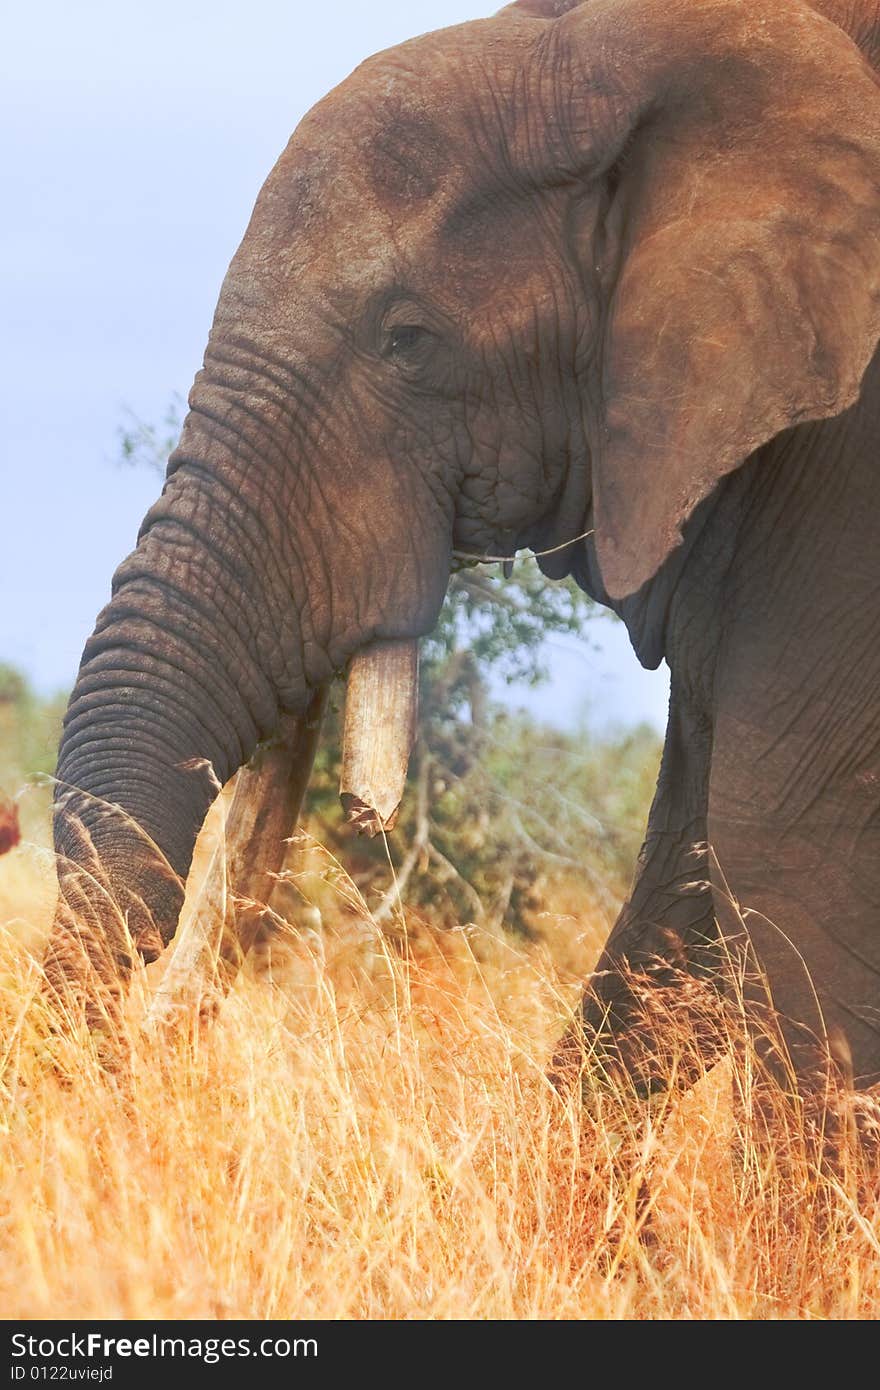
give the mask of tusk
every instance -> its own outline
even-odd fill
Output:
[[[226,813],[224,833],[212,857],[202,887],[186,921],[182,922],[168,967],[154,995],[143,1027],[150,1032],[172,1027],[185,1015],[212,1016],[233,984],[243,960],[270,912],[267,907],[302,805],[317,746],[326,698],[326,686],[317,691],[303,716],[282,716],[276,739],[260,748],[251,762],[236,773],[232,798]]]
[[[377,641],[357,654],[350,663],[347,685],[340,798],[347,818],[361,834],[371,836],[394,827],[405,785],[409,756],[415,739],[418,702],[418,643],[414,640]]]

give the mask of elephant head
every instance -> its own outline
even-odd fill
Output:
[[[880,330],[880,134],[876,78],[849,36],[806,0],[522,0],[493,18],[430,34],[368,60],[303,119],[267,180],[223,285],[203,364],[161,498],[149,512],[85,650],[61,741],[56,836],[67,900],[86,911],[97,862],[134,940],[149,957],[174,931],[196,835],[218,785],[366,643],[428,633],[442,603],[454,550],[476,557],[544,549],[547,576],[569,574],[624,613],[643,661],[662,658],[664,597],[686,557],[688,522],[719,481],[766,441],[797,422],[838,414],[856,398]]]

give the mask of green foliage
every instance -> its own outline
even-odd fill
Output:
[[[584,625],[589,618],[596,617],[601,611],[570,579],[557,584],[547,580],[531,557],[519,560],[510,578],[502,578],[499,567],[475,566],[457,571],[451,577],[444,605],[434,632],[423,643],[421,655],[423,668],[439,677],[452,652],[466,651],[478,670],[488,676],[490,667],[507,681],[536,685],[547,679],[545,641],[552,635],[569,635],[585,641]]]
[[[478,893],[484,915],[495,923],[527,930],[535,915],[547,906],[562,880],[586,878],[592,899],[611,910],[625,893],[641,842],[656,775],[659,742],[654,731],[644,726],[620,736],[598,739],[586,728],[570,732],[536,724],[531,718],[497,710],[482,735],[481,754],[463,777],[447,780],[440,772],[434,785],[433,828],[441,849]],[[447,881],[446,896],[455,899],[455,882]],[[431,902],[431,891],[423,884],[421,891]]]
[[[612,914],[627,890],[642,840],[657,773],[662,741],[646,724],[619,734],[597,737],[590,729],[560,730],[487,702],[480,724],[435,706],[423,716],[399,819],[387,842],[355,840],[342,818],[338,802],[342,693],[341,688],[324,737],[309,792],[306,824],[317,840],[329,844],[381,920],[391,916],[397,896],[389,894],[391,854],[399,899],[411,907],[424,908],[435,923],[474,921],[527,933],[558,898],[563,885],[585,884],[587,898]]]
[[[184,414],[185,402],[179,392],[174,394],[159,424],[147,423],[129,409],[125,410],[126,423],[117,428],[120,462],[126,466],[146,468],[164,478],[168,456],[177,444]]]
[[[9,665],[0,663],[0,792],[9,796],[16,795],[23,786],[41,775],[54,772],[62,719],[68,698],[62,693],[44,698],[35,693],[24,676]],[[45,824],[51,795],[48,788],[42,788],[37,794],[28,796],[22,803],[23,832],[29,838],[45,838]]]

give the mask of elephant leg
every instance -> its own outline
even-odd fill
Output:
[[[742,628],[730,631],[719,660],[709,815],[718,920],[723,937],[744,960],[743,986],[754,1064],[744,1076],[750,1091],[738,1099],[746,1133],[756,1157],[750,1180],[764,1184],[766,1172],[779,1174],[782,1189],[804,1193],[804,1172],[827,1174],[813,1217],[818,1230],[836,1208],[845,1173],[862,1168],[874,1139],[874,1110],[859,1094],[880,1080],[880,798],[876,694],[880,673],[876,640],[876,563],[873,552],[840,543],[829,523],[815,528],[817,543],[798,567],[777,565],[786,585],[764,583],[776,601],[771,609],[740,580],[751,604]],[[849,587],[844,623],[841,604],[827,582],[838,571]]]
[[[579,1017],[563,1039],[554,1060],[552,1075],[557,1082],[580,1075],[586,1100],[595,1082],[608,1074],[626,1077],[636,1092],[643,1095],[671,1084],[690,1085],[717,1052],[720,1033],[720,996],[718,988],[722,962],[709,877],[706,812],[712,737],[711,723],[673,683],[668,726],[658,785],[632,891],[613,929],[586,990]]]
[[[302,717],[283,716],[277,738],[236,774],[223,837],[213,854],[199,898],[181,931],[169,966],[154,997],[145,1022],[146,1029],[155,1030],[173,1026],[181,1016],[212,1016],[232,987],[246,955],[268,922],[274,878],[283,865],[287,840],[295,827],[314,759],[326,700],[326,688],[320,689]]]
[[[756,762],[746,780],[740,762],[748,731],[723,720],[709,799],[720,927],[732,942],[739,936],[751,964],[745,981],[758,1039],[775,1078],[794,1094],[816,1096],[840,1078],[863,1089],[880,1081],[880,956],[876,928],[880,896],[880,808],[874,805],[876,774],[864,765],[873,756],[869,742],[861,749],[828,751],[836,773],[827,781],[808,749],[813,741],[792,731],[787,739],[792,766],[780,777],[769,756]],[[784,805],[787,791],[802,784],[801,769],[811,768],[811,784],[795,814]]]

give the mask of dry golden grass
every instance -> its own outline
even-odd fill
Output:
[[[555,1095],[544,1078],[550,1053],[606,926],[583,910],[548,920],[543,940],[525,945],[467,930],[440,935],[412,922],[408,941],[384,939],[350,910],[320,934],[290,930],[245,973],[213,1028],[162,1052],[139,1036],[134,1022],[152,981],[137,982],[132,1005],[133,1074],[123,1079],[102,1073],[88,1039],[68,1042],[52,1067],[39,1040],[38,945],[52,901],[50,858],[24,846],[0,864],[2,1045],[0,1192],[0,1317],[450,1319],[876,1317],[880,1311],[880,1213],[867,1181],[825,1182],[823,1220],[813,1215],[819,1180],[790,1132],[786,1164],[753,1147],[729,1105],[731,1067],[745,1086],[744,1063],[727,1060],[687,1095],[662,1102],[640,1128],[641,1107],[608,1093],[594,1115]]]

